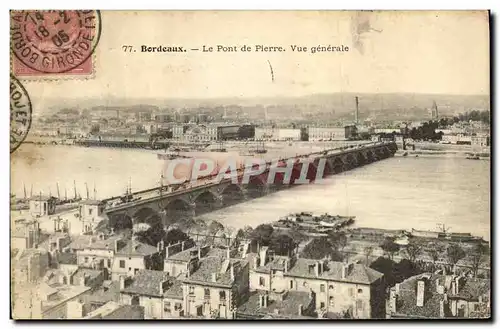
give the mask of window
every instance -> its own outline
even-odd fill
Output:
[[[362,310],[363,308],[363,301],[361,300],[357,300],[356,303],[356,307],[358,310]]]
[[[219,295],[220,300],[224,300],[226,299],[226,295],[225,291],[221,291],[220,290]]]
[[[209,298],[210,296],[210,289],[206,288],[204,290],[204,294],[205,298]]]
[[[363,290],[362,289],[358,289],[358,294],[362,294],[363,292]]]
[[[119,268],[125,268],[125,260],[120,260],[119,266],[121,267]]]
[[[259,285],[261,286],[265,286],[265,278],[263,277],[259,277]]]
[[[293,289],[293,280],[290,280],[290,289]]]
[[[303,287],[307,287],[308,285],[306,281],[303,282]]]
[[[320,307],[321,309],[325,308],[325,303],[323,302],[320,303]]]
[[[87,257],[85,257],[84,260],[85,263],[88,263],[89,258]]]
[[[110,268],[111,268],[111,261],[109,258],[107,261],[107,267]]]
[[[334,289],[334,286],[333,285],[329,285],[329,289],[332,290]]]
[[[165,302],[164,305],[164,312],[169,313],[171,312],[171,303],[169,302]]]
[[[175,303],[174,308],[175,311],[180,311],[182,308],[182,304],[180,303]]]
[[[133,269],[130,267],[129,266],[128,271],[131,271]]]
[[[192,295],[195,293],[194,288],[194,286],[189,286],[189,294]]]
[[[329,304],[330,306],[334,306],[334,299],[331,295],[329,298]]]
[[[325,286],[326,285],[322,284],[320,286],[320,292],[325,292]]]
[[[136,268],[135,270],[134,268],[134,275],[138,273],[139,271],[140,270]]]
[[[93,209],[91,208],[89,208],[89,215],[92,215]]]
[[[353,296],[354,292],[353,293],[353,288],[349,288],[348,290],[348,294],[351,298]]]

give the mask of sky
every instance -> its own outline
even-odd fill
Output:
[[[44,99],[56,98],[86,99],[133,98],[144,99],[299,96],[318,93],[351,92],[368,93],[419,93],[489,95],[489,23],[487,12],[378,12],[359,14],[352,12],[175,12],[160,11],[151,12],[102,11],[102,34],[94,56],[95,74],[92,78],[44,81],[34,80],[23,82],[33,102],[43,106]],[[141,46],[182,46],[189,49],[220,45],[240,47],[244,45],[283,46],[286,52],[274,53],[239,52],[234,53],[190,51],[183,53],[144,53],[140,51]],[[351,50],[341,53],[328,53],[292,52],[290,45],[311,47],[321,45],[348,46]],[[353,27],[369,20],[361,26],[372,28],[357,37],[362,44],[362,51],[354,46]],[[137,51],[133,53],[123,52],[122,45],[132,45]],[[273,69],[274,81],[271,76],[269,62]]]

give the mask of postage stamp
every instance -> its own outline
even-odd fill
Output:
[[[16,77],[50,77],[87,76],[93,74],[94,64],[92,55],[99,41],[101,30],[101,21],[100,12],[95,10],[51,10],[45,11],[24,10],[20,11],[11,11],[10,16],[11,27],[10,31],[12,56],[11,69]]]
[[[11,73],[10,78],[10,111],[11,115],[10,122],[10,152],[13,153],[21,144],[25,139],[31,127],[32,115],[32,106],[31,101],[27,92],[23,85]]]

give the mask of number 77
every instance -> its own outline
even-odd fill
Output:
[[[132,46],[123,45],[122,48],[124,52],[127,52],[128,49],[128,52],[132,52]]]

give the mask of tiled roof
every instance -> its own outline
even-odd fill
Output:
[[[364,284],[370,284],[383,277],[383,274],[362,264],[352,264],[345,278],[342,278],[342,274],[343,268],[346,264],[339,262],[330,261],[325,264],[323,271],[318,277],[331,280]],[[293,276],[304,277],[317,278],[315,272],[311,273],[309,271],[309,266],[317,264],[317,260],[298,258],[292,268],[288,272],[287,274]]]
[[[129,240],[125,246],[118,250],[117,255],[140,256],[148,256],[154,254],[158,252],[157,247],[152,246],[148,244],[142,243],[138,241],[135,241]]]
[[[281,316],[288,316],[286,315],[298,316],[299,312],[299,307],[301,304],[303,308],[307,308],[313,300],[310,294],[306,292],[294,291],[289,291],[283,300],[273,299],[269,298],[268,304],[266,308],[260,308],[259,292],[255,292],[250,295],[248,300],[239,307],[237,312],[241,313],[255,315],[259,314],[264,315],[271,314]],[[277,309],[279,313],[275,313]]]
[[[81,299],[84,303],[103,304],[111,301],[118,302],[120,301],[120,283],[117,281],[104,281],[103,285],[100,288],[93,291],[89,294],[82,296]]]
[[[443,295],[437,293],[436,288],[436,279],[440,279],[440,282],[444,282],[444,276],[427,273],[411,277],[400,283],[399,293],[397,297],[397,308],[396,314],[403,314],[407,316],[413,317],[440,318],[440,301],[444,299]],[[429,292],[426,296],[423,306],[416,306],[417,298],[416,290],[417,288],[417,281],[425,277],[431,278],[426,281],[426,285],[430,285],[424,289]]]
[[[177,299],[183,299],[183,293],[182,282],[178,280],[174,280],[172,285],[164,294],[165,297]]]
[[[166,294],[160,290],[160,283],[168,281],[173,284],[176,278],[170,277],[167,273],[162,271],[146,270],[140,270],[134,277],[131,285],[122,290],[123,292],[142,295],[161,297]],[[168,291],[171,287],[168,287],[167,293]]]
[[[144,307],[139,305],[121,305],[120,307],[108,314],[102,317],[102,319],[109,320],[113,320],[113,319],[117,320],[130,319],[144,319]]]
[[[173,255],[168,257],[167,260],[170,260],[183,262],[187,262],[192,258],[191,253],[196,251],[196,255],[197,253],[197,247],[193,247],[177,253]]]
[[[95,278],[101,275],[102,271],[98,270],[91,269],[85,268],[80,268],[74,273],[73,277],[74,283],[77,282],[86,275],[90,277],[91,278]]]
[[[57,255],[57,259],[59,264],[76,265],[77,263],[77,257],[76,253],[68,252],[62,252]]]
[[[248,261],[239,259],[230,259],[214,256],[209,256],[200,260],[199,266],[189,277],[184,279],[184,283],[185,282],[208,284],[228,286],[232,285],[234,281],[231,279],[231,275],[230,266],[234,266],[235,264],[239,264],[241,269],[245,267]],[[227,269],[223,274],[221,270],[223,265],[228,265]],[[216,281],[214,282],[212,279],[212,273],[217,273]],[[239,275],[236,272],[235,275]]]

